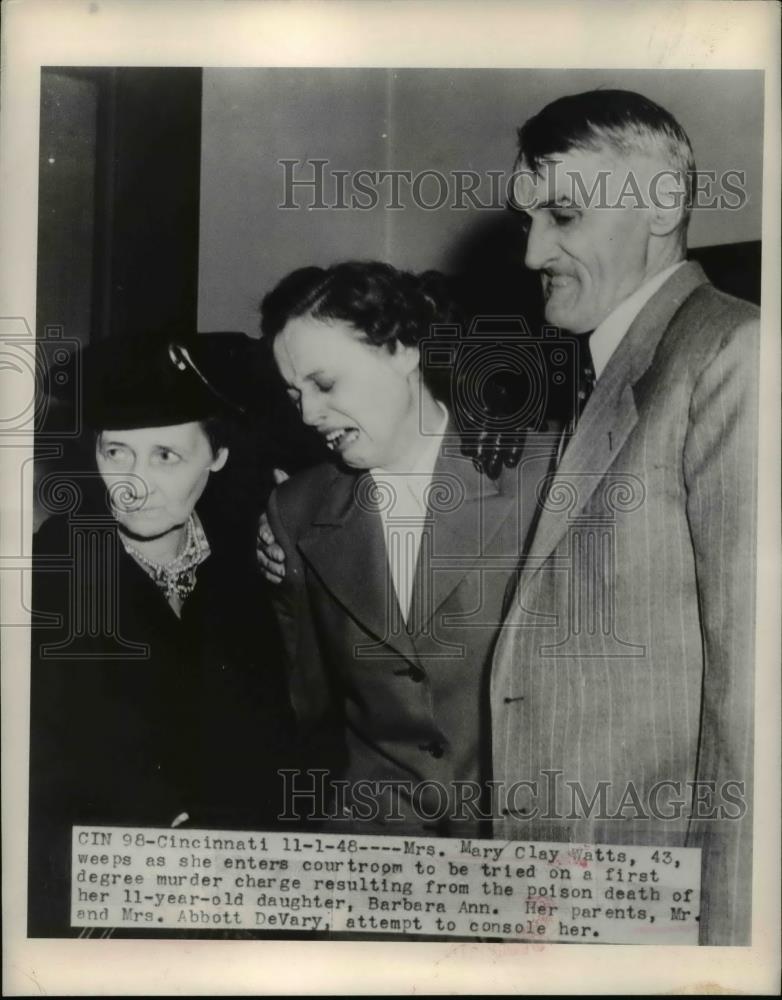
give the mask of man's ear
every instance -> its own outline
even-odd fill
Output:
[[[208,469],[212,472],[220,471],[226,464],[229,454],[229,449],[225,447],[220,447],[214,460],[210,465]]]
[[[680,172],[669,170],[662,170],[653,177],[650,187],[650,232],[656,236],[668,236],[683,225],[685,211],[686,183]]]

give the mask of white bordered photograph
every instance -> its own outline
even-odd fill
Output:
[[[518,975],[560,991],[761,990],[778,965],[775,741],[778,735],[778,410],[778,50],[769,43],[765,5],[692,4],[676,48],[672,20],[644,4],[625,16],[612,4],[559,5],[574,38],[541,43],[553,9],[531,4],[409,4],[28,4],[5,5],[3,115],[3,480],[4,926],[8,992],[121,992],[120,975],[142,992],[378,992],[519,992]],[[629,41],[621,61],[614,50],[623,24]],[[512,27],[518,45],[491,49]]]

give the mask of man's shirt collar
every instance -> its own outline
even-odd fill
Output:
[[[684,259],[670,266],[652,277],[613,310],[594,331],[589,339],[596,379],[599,379],[609,360],[641,310],[654,294],[676,270],[684,264]]]

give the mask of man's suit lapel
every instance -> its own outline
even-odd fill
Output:
[[[525,586],[535,575],[567,533],[569,523],[581,514],[600,483],[615,461],[638,420],[635,386],[650,366],[661,338],[674,316],[694,290],[707,280],[699,264],[690,262],[680,267],[651,298],[635,319],[606,366],[586,406],[573,436],[553,477],[522,572],[521,585]]]
[[[353,618],[367,631],[405,657],[415,661],[415,650],[401,620],[397,599],[387,568],[387,553],[381,518],[373,508],[374,482],[368,473],[357,475],[338,472],[332,481],[331,488],[309,529],[299,540],[299,549],[326,587]]]

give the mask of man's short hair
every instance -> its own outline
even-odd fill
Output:
[[[517,168],[523,163],[537,172],[542,161],[575,150],[598,152],[610,148],[622,156],[639,154],[657,158],[669,169],[681,174],[685,183],[684,225],[688,219],[692,201],[693,179],[696,167],[689,137],[673,115],[649,99],[635,92],[622,90],[594,90],[561,98],[549,104],[518,129],[519,150]]]

